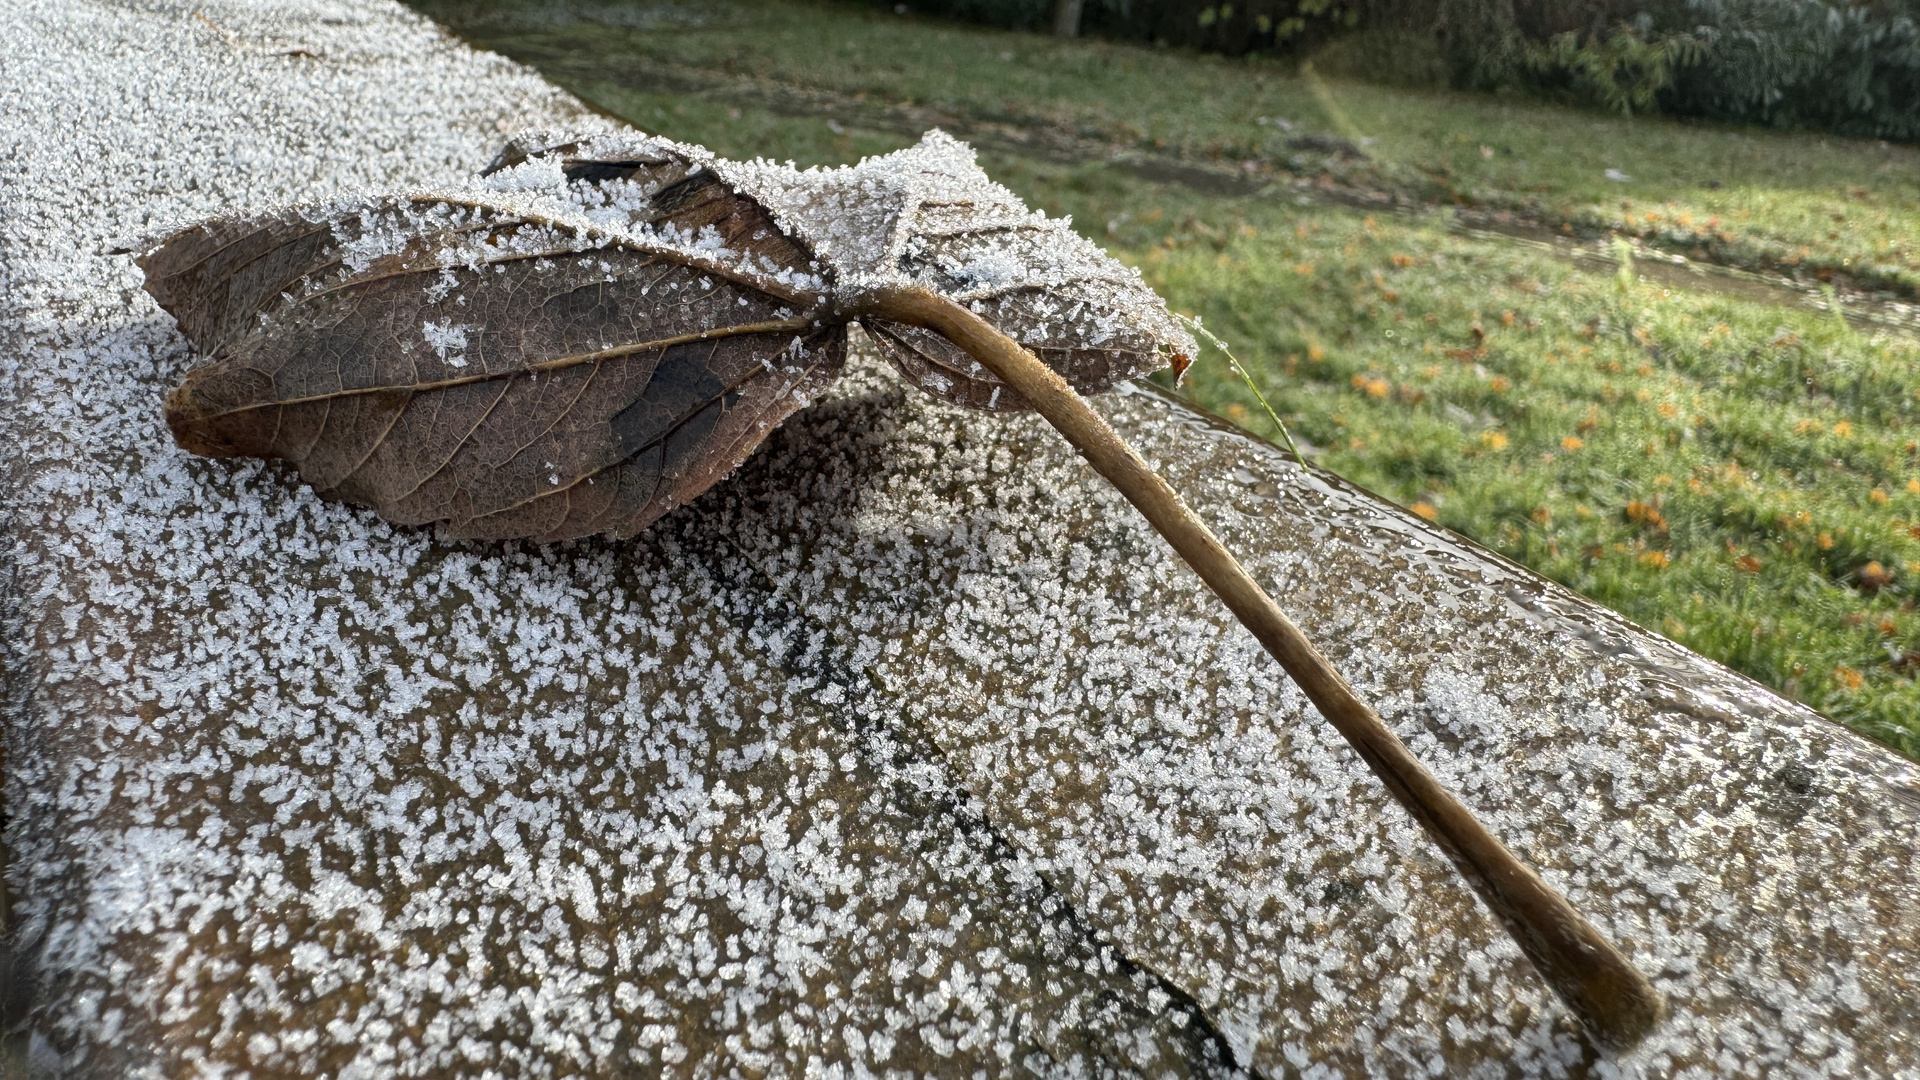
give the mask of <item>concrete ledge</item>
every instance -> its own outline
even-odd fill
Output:
[[[507,129],[584,121],[579,106],[511,64],[466,50],[398,7],[376,3],[21,3],[0,10],[0,412],[7,834],[15,979],[38,1068],[77,1075],[1127,1075],[1910,1075],[1920,1068],[1919,781],[1911,764],[1450,535],[1143,388],[1111,394],[1101,407],[1185,493],[1433,768],[1656,977],[1676,1015],[1633,1056],[1598,1059],[1451,873],[1277,671],[1128,509],[1036,419],[960,413],[859,362],[834,395],[790,421],[737,475],[632,543],[533,547],[447,543],[320,500],[269,465],[194,460],[172,448],[156,406],[192,358],[110,241],[158,223],[353,188],[418,186],[483,165]]]

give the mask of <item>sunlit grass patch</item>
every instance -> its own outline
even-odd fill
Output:
[[[1920,616],[1920,448],[1913,443],[1920,345],[1900,336],[1867,341],[1822,316],[1577,273],[1549,259],[1422,225],[1325,212],[1297,219],[1283,207],[1241,204],[1228,219],[1174,223],[1159,237],[1125,235],[1123,249],[1178,307],[1190,307],[1232,343],[1298,438],[1319,448],[1320,463],[1855,726],[1913,752],[1920,744]],[[1271,427],[1238,381],[1217,364],[1190,372],[1192,395],[1254,431]]]

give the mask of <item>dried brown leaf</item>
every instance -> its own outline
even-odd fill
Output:
[[[366,505],[399,524],[441,523],[459,536],[554,539],[600,533],[631,535],[714,484],[840,370],[846,329],[865,297],[904,286],[924,286],[966,304],[1021,342],[1086,393],[1189,357],[1194,345],[1136,273],[984,177],[966,147],[935,131],[914,148],[834,171],[718,161],[702,150],[632,133],[515,139],[485,173],[484,189],[456,194],[358,199],[255,217],[218,219],[175,235],[141,258],[150,290],[207,358],[167,401],[167,421],[181,445],[197,453],[287,458],[320,494]],[[869,317],[866,330],[913,383],[958,404],[1000,410],[1026,407],[1020,397],[937,332]]]
[[[200,454],[284,457],[324,496],[362,503],[399,524],[444,523],[455,535],[547,540],[601,533],[629,536],[710,486],[744,459],[772,428],[838,374],[844,353],[844,327],[820,319],[822,294],[808,254],[771,224],[760,205],[731,191],[701,162],[664,152],[598,165],[620,198],[545,216],[505,196],[395,198],[210,223],[175,236],[142,259],[149,288],[211,360],[192,371],[167,402],[167,420],[180,444]],[[618,211],[627,228],[596,228],[591,212]]]

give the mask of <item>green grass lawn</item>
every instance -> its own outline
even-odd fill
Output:
[[[833,164],[906,144],[897,116],[948,115],[954,124],[1044,130],[1077,141],[1081,156],[987,152],[986,167],[1037,206],[1065,214],[1228,341],[1318,462],[1912,755],[1920,751],[1920,424],[1920,339],[1886,330],[1867,335],[1820,311],[1666,287],[1650,279],[1578,268],[1538,247],[1450,228],[1446,202],[1505,209],[1553,228],[1630,230],[1645,241],[1739,266],[1798,263],[1903,294],[1920,285],[1920,156],[1913,148],[1616,117],[1497,99],[1303,78],[1282,64],[1005,33],[893,15],[881,7],[783,1],[736,7],[460,2],[418,4],[479,44],[521,59],[642,127],[730,154]],[[1150,180],[1084,150],[1089,144],[1182,159],[1284,181],[1260,193],[1224,196]],[[1263,435],[1275,434],[1248,390],[1211,354],[1188,375],[1192,398]],[[1427,200],[1430,209],[1389,215],[1298,201],[1289,175]],[[1295,156],[1286,141],[1314,131],[1367,139],[1367,162]]]
[[[663,131],[701,112],[701,92],[647,93],[647,87],[709,87],[716,77],[780,94],[795,87],[841,98],[848,104],[911,103],[959,118],[1049,131],[1206,162],[1288,162],[1300,133],[1319,130],[1364,141],[1371,161],[1351,179],[1440,201],[1465,201],[1523,210],[1551,223],[1627,231],[1684,252],[1701,250],[1736,261],[1813,266],[1913,295],[1920,290],[1920,149],[1864,141],[1638,120],[1485,96],[1429,93],[1300,77],[1282,63],[1000,32],[891,13],[884,5],[781,1],[675,4],[597,0],[420,0],[415,6],[486,45],[529,62],[585,95]],[[715,144],[752,137],[729,151],[762,155],[782,140],[752,122],[709,125]],[[796,149],[816,149],[832,160],[831,141],[801,136]]]

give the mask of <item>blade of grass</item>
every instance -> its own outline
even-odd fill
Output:
[[[1617,286],[1623,290],[1631,287],[1636,279],[1634,264],[1634,246],[1629,240],[1617,236],[1613,238],[1611,246],[1619,264],[1615,279]]]
[[[1838,331],[1848,340],[1856,337],[1855,331],[1847,320],[1841,301],[1834,286],[1830,283],[1821,283],[1820,290],[1826,309]]]
[[[1307,463],[1285,424],[1279,417],[1257,385],[1226,343],[1204,327],[1200,317],[1175,313],[1175,318],[1185,325],[1202,340],[1218,349],[1226,358],[1231,368],[1253,394],[1281,435],[1286,445],[1299,464],[1305,467]]]

